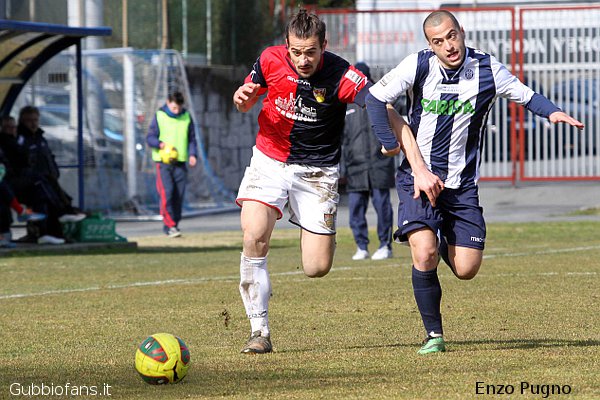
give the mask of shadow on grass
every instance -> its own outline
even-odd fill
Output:
[[[237,243],[235,245],[199,246],[178,247],[176,246],[159,246],[127,247],[109,246],[87,247],[83,246],[77,247],[66,245],[55,246],[51,247],[45,246],[10,249],[4,249],[0,253],[0,257],[46,257],[51,256],[80,255],[107,255],[130,254],[158,254],[156,253],[169,254],[207,253],[227,251],[241,251],[241,245]],[[270,249],[286,248],[290,246],[284,245],[271,245]]]
[[[454,346],[471,346],[479,348],[482,346],[492,346],[494,350],[512,350],[525,349],[548,348],[571,347],[591,347],[600,346],[600,340],[581,340],[559,339],[515,339],[505,340],[483,339],[481,340],[455,341],[449,341],[445,344],[450,347],[450,352]],[[358,350],[396,348],[417,348],[422,344],[417,341],[416,342],[360,346],[350,346],[340,347],[337,349]],[[322,352],[323,348],[304,348],[302,349],[283,349],[275,351],[278,353],[299,353]]]
[[[158,246],[138,247],[135,253],[140,254],[171,253],[169,254],[180,253],[209,252],[234,251],[237,252],[243,250],[240,244],[237,243],[231,246],[227,245],[205,246],[183,247]],[[286,248],[290,246],[280,245],[271,245],[270,249]]]
[[[591,347],[600,346],[600,340],[582,340],[560,339],[517,339],[505,340],[484,339],[480,340],[460,341],[453,341],[449,344],[472,346],[490,345],[495,346],[495,349],[526,349],[547,348],[570,347]]]

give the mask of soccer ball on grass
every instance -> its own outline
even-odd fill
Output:
[[[182,380],[187,374],[190,363],[190,353],[185,343],[180,338],[168,333],[160,333],[149,336],[137,348],[135,356],[135,368],[145,382],[156,385],[172,383],[176,383]]]

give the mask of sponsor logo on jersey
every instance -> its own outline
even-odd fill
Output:
[[[304,107],[302,97],[295,97],[294,93],[290,93],[288,98],[278,97],[275,101],[275,105],[278,112],[282,115],[290,119],[294,120],[312,122],[317,122],[317,113],[316,108],[305,106]]]
[[[454,84],[441,84],[441,83],[437,85],[436,90],[437,91],[441,93],[459,94],[460,93],[460,89],[458,85]]]
[[[469,101],[453,100],[436,100],[422,99],[421,104],[423,108],[423,112],[427,112],[440,115],[470,114],[474,114],[475,110]]]
[[[325,101],[326,89],[327,88],[313,88],[313,94],[317,102],[321,103]]]
[[[394,71],[392,70],[383,76],[379,82],[382,86],[386,86],[394,77]]]
[[[354,71],[350,69],[346,72],[345,77],[346,78],[350,80],[356,84],[360,84],[363,79],[364,78]]]
[[[470,239],[473,242],[483,243],[485,242],[485,238],[475,237],[476,236],[471,236]]]
[[[307,81],[302,79],[298,79],[294,77],[288,75],[286,79],[297,84],[308,85],[310,86],[310,83]]]

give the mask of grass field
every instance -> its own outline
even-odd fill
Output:
[[[444,291],[442,308],[449,352],[427,356],[416,355],[424,333],[411,290],[409,249],[395,244],[395,259],[375,262],[349,260],[355,249],[349,230],[339,231],[335,267],[325,279],[308,279],[300,272],[297,230],[275,230],[269,262],[274,294],[271,304],[270,317],[275,353],[261,356],[244,356],[238,352],[250,332],[238,291],[240,232],[190,234],[181,239],[129,238],[139,242],[138,251],[119,251],[64,255],[17,255],[0,258],[0,399],[24,398],[43,385],[64,391],[68,382],[71,396],[46,396],[37,398],[79,398],[73,394],[95,385],[101,394],[107,384],[112,399],[254,398],[267,399],[349,399],[600,398],[600,222],[563,223],[489,224],[484,264],[474,281],[457,281],[446,266],[440,265],[440,278]],[[144,384],[133,368],[135,347],[150,334],[166,331],[184,338],[193,356],[189,374],[181,384],[159,387]],[[513,395],[498,394],[512,389]]]

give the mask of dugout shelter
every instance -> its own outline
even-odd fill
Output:
[[[82,109],[83,105],[82,82],[82,40],[90,36],[110,36],[113,30],[108,27],[71,27],[62,25],[8,20],[0,20],[0,115],[8,115],[22,89],[35,72],[53,57],[71,46],[75,46],[75,59],[77,103],[77,163],[66,167],[78,168],[78,207],[84,210],[83,146]]]

